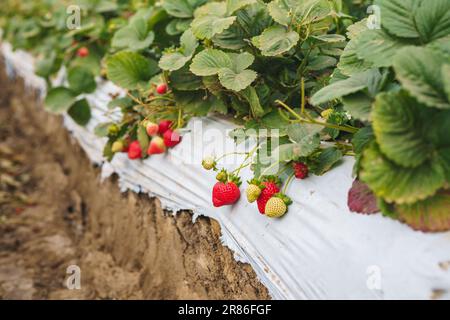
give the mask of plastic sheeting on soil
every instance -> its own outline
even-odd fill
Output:
[[[69,117],[64,116],[65,124],[86,152],[92,161],[101,164],[103,178],[115,173],[119,174],[122,191],[130,189],[136,192],[143,192],[160,198],[164,207],[170,210],[191,209],[195,216],[203,215],[216,219],[221,225],[223,243],[234,251],[236,259],[250,263],[261,281],[268,289],[274,299],[410,299],[450,298],[450,233],[428,234],[413,231],[409,227],[380,215],[366,216],[349,213],[346,204],[347,194],[352,182],[351,176],[353,159],[347,157],[340,166],[321,177],[312,177],[300,182],[295,181],[287,192],[294,202],[286,216],[281,219],[273,220],[259,214],[254,204],[250,205],[243,198],[236,206],[217,209],[212,207],[210,194],[214,179],[214,175],[202,169],[200,163],[204,151],[195,143],[204,139],[201,133],[209,129],[228,130],[234,127],[230,123],[213,118],[195,119],[188,126],[192,132],[184,136],[184,142],[165,155],[153,157],[144,161],[129,161],[124,154],[117,155],[111,163],[103,163],[102,151],[105,140],[95,136],[92,131],[98,123],[121,117],[119,113],[107,109],[111,94],[121,91],[111,83],[99,80],[98,90],[87,97],[91,105],[93,117],[86,129],[78,126]],[[9,44],[3,44],[1,50],[5,59],[10,76],[20,76],[32,88],[45,92],[45,82],[33,74],[33,58],[22,51],[12,52]],[[236,147],[230,138],[223,142],[230,151]],[[243,181],[251,177],[249,170],[243,169],[242,174]],[[64,73],[55,81],[63,81]]]

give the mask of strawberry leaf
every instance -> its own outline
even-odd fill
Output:
[[[445,83],[442,81],[441,74],[445,77],[445,73],[441,73],[443,62],[444,62],[440,55],[436,54],[430,49],[414,47],[409,47],[400,51],[396,56],[394,60],[394,67],[397,77],[408,92],[418,100],[428,106],[443,109],[450,109],[450,103],[445,90]]]
[[[74,121],[78,124],[82,126],[85,126],[89,121],[91,117],[91,111],[90,106],[86,99],[83,99],[76,102],[72,105],[68,111],[68,113]]]
[[[49,90],[47,94],[46,98],[44,102],[46,110],[55,113],[62,113],[67,111],[73,104],[76,100],[77,94],[71,90],[67,88],[63,87],[56,87]]]
[[[194,35],[190,29],[186,30],[180,38],[180,48],[173,52],[171,51],[164,53],[159,62],[159,67],[164,70],[171,71],[179,70],[189,61],[190,61],[195,51],[198,46],[198,42]]]
[[[399,205],[395,206],[396,218],[412,227],[414,230],[418,230],[426,232],[440,232],[450,230],[450,191],[441,191],[434,196],[422,201],[409,205]]]
[[[423,163],[429,158],[433,151],[433,147],[424,137],[427,130],[427,123],[430,119],[427,108],[419,104],[406,93],[402,92],[391,92],[378,95],[372,116],[373,118],[373,126],[376,138],[381,150],[389,159],[402,166],[411,167],[415,167]]]
[[[108,58],[106,63],[107,65],[107,73],[110,80],[116,84],[126,89],[136,89],[140,87],[145,87],[152,76],[156,74],[159,70],[156,61],[146,58],[140,54],[128,51],[122,51]]]
[[[411,204],[417,201],[426,199],[434,194],[445,185],[446,181],[445,173],[444,169],[439,161],[427,161],[415,168],[408,168],[402,167],[390,161],[382,154],[377,145],[374,142],[370,147],[365,150],[361,162],[361,166],[360,179],[368,185],[375,194],[390,203],[405,204]]]
[[[297,32],[293,31],[288,31],[285,27],[281,26],[273,26],[268,28],[260,35],[252,38],[252,42],[255,46],[261,50],[262,55],[267,56],[275,56],[280,55],[288,51],[296,45],[299,40],[299,36]]]
[[[350,211],[363,214],[374,214],[380,211],[377,204],[377,200],[373,192],[369,188],[366,184],[356,179],[353,183],[351,189],[349,190],[347,203]]]

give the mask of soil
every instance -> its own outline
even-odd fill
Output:
[[[175,216],[161,209],[159,200],[132,193],[120,193],[115,176],[100,183],[100,170],[93,165],[63,126],[61,117],[44,112],[35,92],[24,86],[21,80],[7,79],[0,57],[0,299],[269,299],[267,289],[261,285],[251,267],[235,261],[232,252],[220,244],[220,225],[210,218],[200,218],[193,225],[191,213],[182,211]],[[71,275],[66,269],[72,265],[79,266],[81,289],[68,289],[67,281]]]

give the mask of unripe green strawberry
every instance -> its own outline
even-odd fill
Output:
[[[216,180],[221,181],[219,182],[223,182],[225,183],[228,179],[228,174],[226,170],[224,169],[222,169],[216,176]]]
[[[112,145],[112,148],[111,149],[113,153],[115,153],[122,152],[124,149],[124,144],[121,140],[117,140],[119,141],[115,141]]]
[[[287,211],[287,206],[283,199],[277,197],[273,197],[266,203],[265,212],[266,216],[270,217],[271,218],[278,218],[284,215]]]
[[[261,193],[261,188],[256,185],[252,184],[250,184],[247,189],[246,192],[246,194],[248,202],[252,203],[256,201],[259,197]]]
[[[211,170],[215,168],[216,163],[214,158],[209,156],[210,157],[205,157],[202,161],[202,165],[205,170]]]
[[[111,135],[117,135],[119,132],[120,128],[115,124],[111,124],[110,126],[109,124],[108,130],[108,134]]]

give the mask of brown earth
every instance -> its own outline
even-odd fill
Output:
[[[259,283],[251,266],[234,261],[232,252],[220,244],[220,225],[210,218],[200,218],[193,225],[190,212],[182,212],[175,216],[162,210],[158,200],[132,193],[121,194],[115,177],[100,184],[99,169],[92,165],[84,153],[63,127],[61,118],[44,112],[33,91],[25,88],[20,80],[7,80],[0,60],[0,291],[0,299],[269,299],[268,291]],[[81,271],[81,290],[70,290],[66,288],[67,268],[71,265],[78,265]]]

